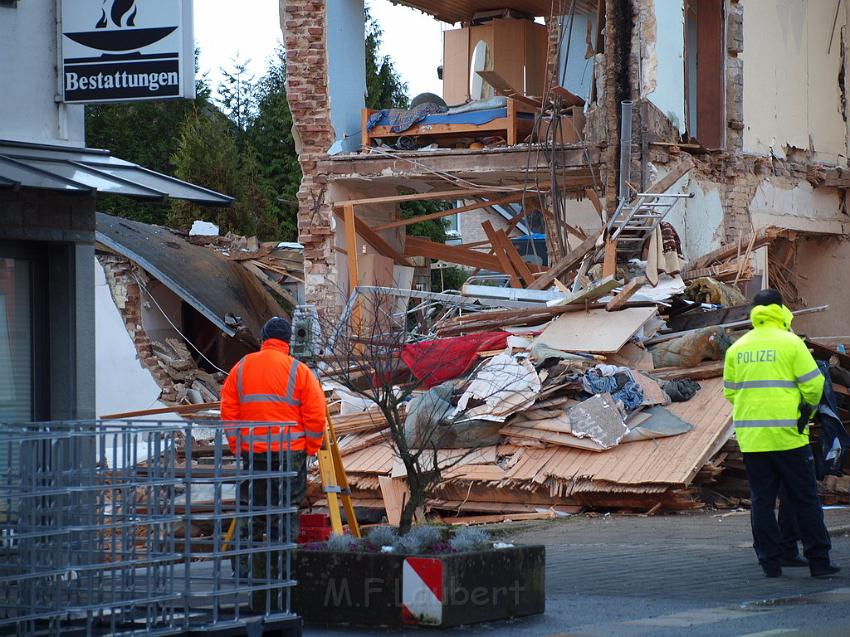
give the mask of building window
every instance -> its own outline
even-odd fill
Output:
[[[685,32],[686,50],[685,62],[687,127],[689,136],[707,148],[718,149],[724,146],[725,133],[724,62],[724,41],[723,0],[687,0]]]
[[[460,214],[454,214],[446,217],[446,235],[450,238],[457,238],[461,236],[460,227]]]
[[[32,359],[33,344],[32,321],[32,275],[30,262],[24,259],[4,258],[0,255],[0,422],[26,422],[34,419]]]

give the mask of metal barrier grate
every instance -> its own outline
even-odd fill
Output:
[[[261,423],[145,421],[95,421],[0,425],[0,548],[0,632],[33,635],[161,635],[236,629],[256,622],[295,619],[290,611],[291,573],[292,530],[298,503],[291,505],[291,484],[298,474],[291,452],[285,451],[290,438],[283,428]]]

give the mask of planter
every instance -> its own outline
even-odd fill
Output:
[[[293,576],[298,582],[294,592],[294,610],[308,622],[327,624],[381,625],[392,626],[407,624],[448,627],[543,613],[545,609],[545,591],[544,580],[545,550],[543,546],[517,546],[483,551],[437,555],[409,556],[390,554],[298,550],[293,557]]]

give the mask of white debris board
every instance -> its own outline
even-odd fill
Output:
[[[565,313],[551,322],[535,340],[533,344],[542,343],[552,348],[575,352],[612,353],[619,351],[628,341],[656,312],[655,307],[633,307],[614,312],[608,312],[603,309]]]

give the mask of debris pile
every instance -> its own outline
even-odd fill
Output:
[[[686,510],[705,506],[732,507],[747,503],[741,456],[734,442],[731,407],[722,394],[723,357],[728,346],[749,327],[749,294],[770,284],[790,285],[785,267],[760,267],[753,254],[759,248],[790,237],[789,232],[768,228],[743,239],[736,246],[719,250],[688,264],[676,248],[657,263],[632,259],[609,274],[600,262],[606,250],[600,234],[585,241],[546,271],[533,274],[531,285],[517,272],[515,287],[465,286],[460,295],[359,287],[352,296],[342,322],[381,293],[408,303],[407,326],[395,353],[408,377],[393,378],[400,388],[414,388],[406,405],[405,443],[412,448],[434,446],[433,460],[441,470],[441,482],[425,507],[432,517],[462,523],[549,517],[586,508],[648,512]],[[384,511],[391,522],[397,520],[408,494],[405,468],[381,411],[366,401],[361,414],[340,416],[340,447],[356,506]],[[833,476],[821,483],[835,501],[850,502],[843,452],[839,463],[833,462]],[[836,382],[838,426],[845,436],[849,391]],[[338,366],[328,365],[323,379],[333,399],[342,386]],[[814,350],[834,378],[844,366],[820,345]],[[679,245],[672,226],[665,224],[661,239],[665,247]],[[325,503],[315,476],[310,492],[316,505]],[[361,377],[372,364],[364,358],[357,369]],[[359,343],[369,342],[368,331],[360,327]],[[819,307],[797,310],[795,314],[823,311]],[[343,423],[350,418],[360,418],[351,429]],[[438,443],[425,435],[438,430]]]

